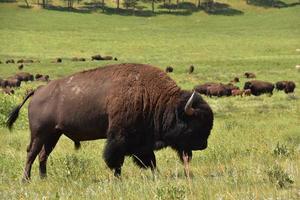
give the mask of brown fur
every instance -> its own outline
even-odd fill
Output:
[[[9,95],[14,94],[14,90],[11,88],[2,88],[2,93],[7,94]]]
[[[233,89],[231,92],[233,97],[234,96],[241,96],[242,98],[244,91],[239,89],[238,89]]]
[[[7,61],[6,59],[6,64],[12,63],[13,65],[15,63],[14,59],[8,59]]]
[[[167,68],[166,66],[165,72],[169,73],[173,72],[173,67],[169,66]]]
[[[27,95],[21,105],[14,109],[10,115],[8,122],[9,128],[14,123],[21,107],[29,97],[33,96],[29,104],[28,114],[31,133],[31,141],[29,147],[29,155],[25,169],[24,179],[29,179],[31,166],[37,154],[42,150],[40,154],[40,175],[46,175],[46,160],[62,133],[75,142],[107,138],[107,142],[104,152],[104,158],[106,163],[110,168],[115,170],[115,175],[120,175],[125,155],[134,155],[133,160],[141,167],[150,167],[154,169],[156,165],[154,150],[168,146],[176,150],[181,157],[184,153],[192,157],[192,150],[204,150],[207,146],[207,140],[213,125],[213,114],[211,108],[197,93],[192,105],[193,110],[192,115],[187,115],[184,111],[185,106],[193,92],[181,90],[172,79],[159,69],[150,65],[136,64],[116,64],[74,74],[64,78],[52,81]]]
[[[188,72],[190,73],[190,74],[194,72],[194,66],[192,64],[189,68]]]
[[[244,89],[244,96],[251,96],[251,90],[250,89],[246,89],[245,91]]]
[[[245,72],[244,74],[246,78],[256,78],[256,75],[254,73],[250,72]]]
[[[250,89],[252,94],[256,96],[258,96],[265,93],[269,93],[271,95],[273,94],[274,84],[273,84],[269,82],[257,80],[253,80],[251,81],[245,82],[244,89]]]

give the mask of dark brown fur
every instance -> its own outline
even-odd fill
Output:
[[[244,87],[245,91],[246,89],[250,89],[251,90],[251,94],[258,96],[265,93],[269,93],[271,96],[273,93],[274,86],[273,84],[269,82],[256,80],[252,80],[245,83]]]
[[[230,96],[231,94],[231,88],[222,84],[217,84],[219,85],[213,85],[208,87],[207,90],[207,96],[211,97],[212,96],[222,97],[223,96]]]
[[[23,179],[29,179],[31,166],[38,153],[40,153],[40,176],[46,176],[46,160],[62,134],[64,134],[75,142],[107,138],[106,145],[103,156],[108,167],[115,170],[115,175],[120,175],[125,155],[132,155],[135,163],[142,167],[149,167],[154,170],[156,163],[154,150],[169,146],[176,150],[181,157],[185,153],[192,156],[192,150],[204,150],[207,146],[207,140],[213,125],[213,114],[211,108],[197,93],[192,105],[192,115],[187,115],[184,109],[186,104],[192,93],[188,91],[181,90],[171,78],[164,72],[150,65],[136,64],[118,64],[74,74],[65,78],[52,81],[27,95],[22,103],[11,112],[7,124],[11,128],[18,115],[20,109],[29,97],[33,96],[29,104],[28,116],[31,133],[31,139],[28,149],[28,156]]]
[[[8,59],[7,61],[6,59],[6,64],[12,63],[13,65],[15,63],[14,59]]]
[[[214,85],[218,85],[221,83],[210,82],[206,82],[208,83],[201,84],[194,87],[194,90],[201,94],[202,94],[206,95],[207,93],[207,88]]]
[[[173,72],[173,67],[169,66],[168,67],[167,66],[165,70],[168,74],[169,73]]]
[[[9,95],[14,94],[14,90],[11,88],[2,88],[2,93],[7,94]]]
[[[188,72],[190,73],[190,74],[194,72],[194,66],[192,64],[189,68]]]
[[[32,81],[34,80],[34,76],[31,74],[27,72],[20,72],[16,74],[12,77],[17,79],[18,79],[18,80],[27,82],[28,81]]]
[[[20,87],[21,83],[21,81],[16,78],[12,77],[9,78],[5,80],[6,82],[6,86],[11,87]]]
[[[254,73],[250,72],[245,72],[244,74],[246,78],[256,78],[256,75]]]

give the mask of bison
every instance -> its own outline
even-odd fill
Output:
[[[194,66],[192,64],[189,68],[188,73],[190,74],[194,72]]]
[[[182,160],[191,160],[193,150],[203,150],[207,148],[207,141],[213,126],[213,112],[209,105],[197,93],[180,89],[172,79],[164,72],[154,66],[142,64],[116,64],[77,73],[64,78],[58,79],[29,93],[20,105],[13,109],[7,121],[7,126],[11,129],[18,116],[19,111],[26,101],[32,96],[28,109],[29,124],[31,133],[31,138],[28,148],[28,153],[23,180],[29,180],[32,164],[39,153],[39,168],[41,177],[46,176],[46,160],[63,133],[75,142],[107,138],[103,156],[108,167],[114,171],[115,176],[120,176],[125,156],[131,156],[139,167],[156,169],[156,161],[154,151],[169,146],[174,149]]]
[[[9,95],[14,94],[14,90],[11,88],[2,88],[2,93],[7,94]]]
[[[286,94],[291,93],[293,93],[295,88],[296,88],[296,84],[292,81],[288,81],[284,90],[284,91]]]
[[[244,89],[244,96],[251,96],[251,90],[250,89],[246,89],[245,91]]]
[[[49,79],[49,75],[43,75],[40,77],[36,78],[37,81],[41,81],[46,82],[51,81]]]
[[[246,78],[256,78],[256,75],[254,73],[250,72],[245,72],[244,74]]]
[[[242,97],[244,93],[244,91],[239,89],[235,89],[231,90],[231,92],[232,96],[241,96]]]
[[[18,66],[18,69],[21,70],[24,68],[24,65],[22,64]]]
[[[252,80],[252,81],[245,82],[244,89],[244,90],[249,89],[251,90],[251,94],[258,96],[264,93],[269,93],[271,95],[273,94],[274,84],[273,84],[269,82],[256,80]]]
[[[75,57],[70,60],[75,61],[86,61],[86,59],[84,58],[79,58]]]
[[[231,94],[231,90],[233,90],[229,87],[226,87],[226,85],[220,84],[216,85],[212,85],[207,87],[207,93],[206,95],[210,97],[215,96],[219,97],[226,96],[230,96]]]
[[[31,74],[27,72],[22,72],[15,74],[13,77],[21,81],[25,81],[25,82],[29,81],[33,81],[34,80],[34,76]]]
[[[275,83],[275,87],[277,91],[282,90],[284,90],[285,93],[290,93],[294,92],[294,90],[296,86],[294,82],[292,81],[279,81]]]
[[[7,61],[6,59],[6,64],[12,63],[13,65],[15,63],[14,59],[8,59]]]
[[[233,83],[237,83],[240,82],[238,77],[234,77],[234,79],[229,82]]]
[[[201,94],[202,94],[206,95],[207,93],[207,88],[213,85],[218,85],[221,83],[210,82],[206,82],[208,83],[201,84],[194,87],[194,90]]]
[[[8,78],[7,80],[5,80],[6,82],[6,86],[11,87],[20,87],[21,83],[21,81],[16,78],[12,77]]]
[[[169,66],[168,67],[167,66],[165,70],[168,74],[169,73],[173,72],[173,67]]]
[[[21,59],[16,62],[18,63],[34,63],[34,61],[30,59]]]

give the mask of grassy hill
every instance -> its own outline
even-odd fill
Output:
[[[294,95],[287,95],[281,92],[274,92],[274,96],[213,98],[205,98],[212,107],[215,114],[215,121],[208,149],[202,152],[195,152],[191,168],[194,178],[186,179],[183,174],[183,169],[175,153],[170,148],[156,152],[158,166],[160,173],[153,179],[151,172],[138,169],[128,157],[124,163],[122,180],[115,179],[103,161],[102,156],[104,141],[83,142],[81,151],[74,151],[72,142],[63,136],[48,161],[48,180],[40,180],[38,176],[38,158],[32,169],[32,183],[24,185],[20,182],[26,157],[26,150],[29,135],[26,106],[22,111],[13,133],[7,131],[3,124],[10,109],[22,100],[26,89],[35,87],[41,83],[24,83],[14,96],[0,95],[0,198],[5,199],[85,199],[89,198],[96,199],[300,199],[300,91],[300,72],[295,71],[295,65],[300,63],[300,37],[300,6],[296,0],[283,1],[289,6],[280,9],[261,5],[248,5],[243,1],[229,0],[217,2],[228,5],[231,10],[209,13],[200,10],[186,11],[186,9],[168,11],[158,8],[156,14],[133,15],[129,13],[110,11],[102,13],[100,9],[84,11],[83,2],[70,12],[57,7],[63,4],[53,1],[57,8],[41,9],[36,6],[30,9],[23,8],[24,2],[10,3],[0,3],[0,60],[27,58],[42,61],[25,66],[24,72],[49,74],[52,79],[58,78],[79,71],[103,66],[107,64],[129,62],[150,63],[163,69],[170,64],[176,70],[170,75],[183,89],[192,89],[194,85],[208,81],[227,82],[235,76],[242,77],[239,86],[243,86],[245,79],[241,76],[246,70],[257,74],[258,79],[274,82],[287,79],[295,81],[298,87]],[[0,77],[4,78],[17,72],[17,64],[0,64]],[[119,61],[90,61],[90,57],[95,54],[116,56]],[[72,62],[71,58],[76,56],[88,58],[89,62]],[[196,67],[195,74],[187,74],[187,69],[192,64]],[[60,64],[50,62],[60,56],[64,62]],[[108,5],[113,7],[113,1]]]

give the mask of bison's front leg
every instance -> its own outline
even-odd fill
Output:
[[[150,167],[153,172],[156,168],[156,160],[154,152],[152,151],[153,152],[145,153],[142,154],[138,153],[133,155],[133,160],[139,167],[144,168],[148,168]]]
[[[192,157],[192,151],[177,150],[177,153],[181,161],[184,165],[184,170],[185,176],[189,178],[190,177],[189,162],[191,161]]]
[[[109,138],[108,140],[107,138],[107,143],[105,147],[103,156],[106,163],[109,168],[113,170],[114,169],[115,170],[114,174],[117,178],[118,177],[121,175],[121,168],[123,164],[125,155],[125,146],[123,140],[118,139],[114,138]]]

